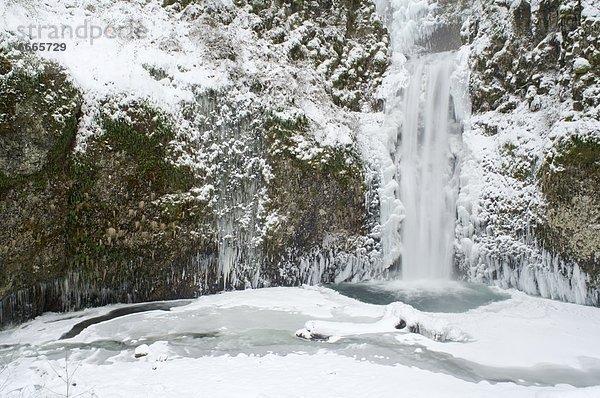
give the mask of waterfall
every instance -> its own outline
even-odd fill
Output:
[[[388,168],[382,172],[382,189],[380,193],[382,205],[381,220],[385,266],[401,265],[402,278],[407,280],[430,279],[449,279],[452,275],[456,200],[458,189],[458,158],[460,154],[461,120],[467,112],[464,69],[466,65],[460,65],[461,51],[430,52],[428,41],[436,28],[435,15],[436,4],[421,0],[390,0],[376,5],[386,21],[392,41],[392,63],[382,91],[386,101],[386,119],[383,125],[393,172]]]
[[[403,122],[399,130],[400,135],[396,149],[398,170],[400,178],[400,197],[405,209],[405,217],[402,224],[402,279],[449,279],[452,272],[455,208],[455,200],[457,188],[453,155],[450,150],[450,138],[460,132],[453,113],[450,90],[454,59],[452,53],[441,53],[417,58],[411,65],[410,83],[404,93],[404,103]]]

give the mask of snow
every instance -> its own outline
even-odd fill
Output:
[[[584,118],[566,121],[565,104],[554,103],[554,99],[535,97],[542,103],[542,111],[531,112],[525,103],[511,113],[487,112],[471,116],[469,126],[462,134],[464,151],[462,156],[460,189],[457,204],[458,224],[457,233],[459,253],[465,256],[466,269],[471,280],[496,284],[504,288],[515,287],[528,293],[583,304],[592,304],[596,302],[593,293],[588,287],[588,276],[577,267],[565,269],[557,257],[536,246],[535,237],[527,234],[519,240],[509,235],[516,230],[526,231],[534,225],[544,201],[540,188],[528,180],[523,181],[511,176],[511,172],[516,166],[536,170],[566,137],[596,135],[598,130],[598,120]],[[510,212],[519,212],[519,217],[510,216]],[[517,264],[510,265],[508,258],[514,260]]]
[[[300,397],[313,396],[350,397],[378,396],[447,397],[591,397],[600,394],[600,347],[597,335],[600,325],[600,309],[531,297],[516,291],[510,291],[510,298],[462,313],[426,313],[398,301],[387,306],[362,303],[323,287],[299,287],[240,291],[202,297],[166,311],[151,311],[131,314],[89,326],[72,339],[57,340],[75,324],[123,306],[111,306],[69,314],[46,314],[16,328],[0,332],[0,352],[6,367],[0,378],[7,378],[1,396],[45,396],[51,392],[64,393],[65,385],[61,374],[74,372],[71,393],[85,396],[138,397],[148,396],[179,397],[211,395],[229,397]],[[395,328],[398,318],[405,319],[408,325],[419,323],[427,329],[449,332],[446,342]],[[293,335],[303,326],[335,337],[326,342],[302,340]],[[141,346],[147,355],[134,359]]]
[[[149,352],[149,347],[147,344],[143,344],[135,348],[134,355],[134,357],[138,358],[139,357],[147,356]]]
[[[285,49],[290,43],[274,46],[264,39],[258,39],[251,28],[252,20],[256,16],[227,2],[214,1],[207,5],[193,5],[178,13],[161,6],[162,1],[135,1],[131,2],[60,0],[42,1],[26,2],[3,2],[0,12],[0,33],[7,44],[30,40],[17,33],[20,27],[34,25],[34,37],[30,41],[60,42],[68,45],[65,52],[38,52],[40,56],[56,61],[68,70],[72,78],[84,94],[84,113],[78,136],[78,150],[86,150],[86,139],[100,132],[94,124],[94,108],[108,98],[121,98],[124,104],[136,100],[146,100],[176,118],[181,120],[180,109],[183,103],[196,101],[198,94],[213,90],[230,92],[233,101],[242,102],[272,101],[261,105],[267,108],[285,107],[291,100],[298,99],[301,108],[314,123],[314,133],[317,141],[325,145],[346,145],[352,143],[354,117],[336,108],[324,92],[322,77],[313,71],[288,63]],[[57,39],[49,37],[50,29],[43,29],[41,39],[37,39],[37,26],[64,26],[75,28],[83,26],[93,26],[103,30],[138,27],[141,33],[125,37],[110,38],[105,35],[92,39],[67,36]],[[216,9],[231,21],[223,31],[218,29],[202,7]],[[256,80],[272,93],[260,99],[247,91],[246,80]],[[235,51],[238,58],[234,61],[214,55],[224,51]],[[194,131],[186,131],[188,122],[180,120],[182,132],[194,136]],[[157,70],[167,77],[161,78],[151,75]]]
[[[600,7],[597,1],[593,0],[582,0],[581,3],[582,10],[581,13],[582,17],[593,23],[597,23],[600,19]]]
[[[381,319],[374,323],[363,323],[318,321],[312,320],[306,323],[304,328],[295,333],[309,339],[314,336],[322,336],[336,341],[343,337],[360,335],[364,334],[396,332],[399,328],[399,320],[404,321],[407,326],[399,329],[404,333],[408,333],[409,328],[418,328],[420,334],[424,335],[436,341],[455,341],[462,342],[469,341],[470,337],[455,325],[450,324],[446,321],[421,312],[406,304],[398,302],[387,306]]]
[[[582,74],[587,72],[591,67],[590,63],[587,59],[579,57],[574,60],[573,67],[574,72],[578,74]]]
[[[597,358],[598,341],[594,333],[600,326],[600,319],[597,318],[598,308],[582,306],[568,303],[560,303],[545,299],[534,299],[520,292],[512,291],[512,299],[491,304],[457,316],[452,316],[453,320],[471,335],[473,341],[468,344],[464,344],[427,342],[429,348],[444,351],[460,357],[491,366],[507,366],[524,367],[545,364],[560,364],[579,369],[585,369],[587,358]],[[585,317],[587,322],[580,322]],[[600,364],[594,359],[595,364]],[[512,338],[506,338],[512,334]]]
[[[424,396],[423,392],[427,393],[426,384],[431,381],[429,373],[416,369],[407,369],[400,374],[396,368],[370,364],[335,354],[326,353],[315,357],[297,354],[280,357],[270,354],[263,357],[253,357],[245,356],[208,358],[199,365],[186,360],[162,363],[154,369],[146,364],[136,366],[122,363],[111,365],[113,372],[130,375],[127,379],[95,374],[92,369],[82,367],[77,374],[78,379],[95,381],[100,387],[93,390],[98,396],[109,393],[111,397],[155,396],[170,397],[214,396],[225,397],[305,397],[326,395],[332,397],[397,396],[397,390],[406,396]],[[444,397],[484,396],[488,397],[527,396],[534,397],[533,393],[525,394],[517,387],[510,385],[499,385],[493,388],[487,383],[474,384],[466,386],[451,377],[440,375],[435,378],[435,382]],[[60,391],[60,381],[46,385],[47,389]],[[362,384],[355,381],[368,378],[371,382]],[[560,389],[568,391],[568,386]],[[30,371],[29,376],[36,376]]]

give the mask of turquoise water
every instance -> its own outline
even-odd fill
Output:
[[[397,366],[411,366],[431,372],[442,373],[471,382],[510,382],[523,385],[551,386],[559,383],[582,387],[596,385],[600,375],[600,365],[591,364],[585,369],[577,369],[566,366],[546,365],[524,368],[488,366],[433,350],[414,342],[405,343],[396,339],[395,333],[379,333],[351,336],[330,342],[305,340],[296,337],[295,332],[309,321],[320,317],[300,311],[254,307],[244,304],[244,299],[231,303],[224,294],[222,305],[208,306],[186,306],[187,301],[150,303],[119,307],[99,316],[91,316],[84,312],[76,313],[78,321],[62,340],[41,341],[35,344],[3,344],[0,338],[0,358],[16,359],[30,357],[43,358],[39,361],[64,359],[66,351],[74,363],[106,365],[116,361],[133,361],[134,348],[143,343],[150,345],[159,342],[165,345],[170,358],[216,356],[228,355],[233,358],[240,354],[262,356],[270,354],[285,355],[296,353],[312,355],[326,351],[353,358],[359,358],[382,365]],[[490,302],[508,299],[509,295],[482,285],[455,283],[432,284],[391,282],[347,283],[327,286],[343,294],[370,303],[384,304],[396,301],[403,301],[422,310],[442,312],[461,312]],[[374,323],[379,319],[338,313],[334,320],[339,322]],[[22,325],[21,328],[34,327],[39,330],[54,327],[57,315],[51,314],[47,322],[43,322],[43,315],[36,323]],[[298,294],[298,290],[290,290],[290,294]],[[63,320],[74,317],[68,314]],[[325,315],[325,320],[333,320]]]
[[[386,305],[395,302],[402,302],[408,304],[421,311],[451,313],[461,313],[494,302],[509,299],[509,295],[485,285],[461,282],[429,282],[377,281],[369,282],[329,284],[325,286],[349,297],[370,304]]]

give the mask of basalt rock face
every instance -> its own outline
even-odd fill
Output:
[[[37,279],[51,278],[64,267],[66,244],[65,228],[68,214],[69,170],[68,158],[77,132],[77,125],[82,99],[60,67],[54,64],[44,63],[25,71],[17,60],[2,57],[3,72],[0,76],[0,90],[2,94],[0,102],[0,243],[0,295],[5,296],[12,291],[34,284]]]
[[[598,238],[600,208],[598,171],[600,166],[600,63],[600,10],[594,1],[519,0],[515,1],[476,1],[462,31],[464,42],[470,45],[471,93],[473,112],[470,129],[464,137],[467,154],[464,161],[457,233],[459,242],[458,264],[471,278],[518,288],[530,293],[574,302],[599,305],[600,301],[600,242]]]
[[[562,145],[558,154],[546,160],[540,182],[546,205],[544,218],[538,227],[538,235],[543,245],[562,257],[575,263],[591,277],[590,286],[595,289],[599,289],[600,272],[600,140],[587,137],[583,139],[575,136]]]
[[[500,2],[479,2],[476,7],[484,14],[485,19],[472,16],[464,28],[465,39],[476,44],[471,59],[473,71],[471,90],[474,112],[483,112],[490,110],[509,112],[515,109],[518,101],[527,101],[532,111],[538,111],[541,105],[536,97],[551,94],[561,102],[569,101],[572,109],[592,118],[598,118],[597,107],[600,102],[597,95],[599,44],[600,27],[597,17],[597,6],[587,1],[567,1],[551,0],[532,2],[523,0]]]
[[[251,1],[239,0],[238,5],[251,7],[251,12],[260,18],[252,27],[259,37],[264,37],[276,44],[287,43],[290,58],[296,61],[304,61],[312,63],[331,82],[327,89],[335,104],[357,111],[361,109],[372,110],[378,107],[375,94],[388,64],[386,32],[376,13],[375,4],[371,2],[319,0],[304,1],[288,0],[255,0]]]
[[[204,66],[224,75],[224,86],[209,88],[176,80],[189,66],[178,65],[173,69],[146,61],[142,65],[149,83],[157,82],[187,93],[171,107],[154,98],[123,92],[99,92],[79,83],[63,66],[19,51],[15,43],[1,51],[0,65],[0,324],[23,321],[44,311],[62,311],[115,302],[128,302],[193,297],[226,289],[345,280],[377,272],[378,242],[373,232],[378,211],[367,181],[367,169],[353,140],[352,111],[378,108],[374,93],[388,62],[387,38],[370,2],[312,3],[259,3],[183,2],[175,1],[157,5],[123,2],[122,7],[143,7],[137,12],[169,18],[189,29],[189,35],[147,41],[166,53],[177,52],[188,37],[203,50]],[[341,141],[327,139],[327,122],[316,116],[330,111],[335,118]],[[264,70],[245,70],[247,48],[253,63],[265,62]],[[316,110],[309,114],[301,109],[308,99]],[[108,2],[97,5],[109,11],[120,5]],[[256,41],[249,44],[240,39],[241,32]],[[280,71],[270,69],[283,63]]]
[[[166,145],[173,136],[172,128],[162,116],[141,104],[128,104],[127,122],[106,118],[102,120],[105,131],[102,139],[91,141],[85,154],[74,154],[78,122],[82,115],[82,98],[64,70],[55,64],[32,58],[10,59],[11,70],[1,78],[3,121],[0,125],[2,148],[2,182],[0,194],[1,235],[0,262],[2,269],[2,322],[24,320],[45,310],[60,310],[110,302],[161,299],[192,295],[196,290],[192,276],[182,276],[183,268],[199,261],[211,248],[190,232],[211,221],[192,199],[174,205],[152,202],[156,198],[178,193],[191,188],[194,178],[189,169],[168,163]]]

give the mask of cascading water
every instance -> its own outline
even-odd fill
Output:
[[[456,214],[455,205],[458,188],[457,162],[460,151],[460,121],[466,112],[464,88],[456,68],[460,53],[450,51],[435,53],[429,52],[427,42],[436,26],[434,15],[435,4],[417,0],[392,0],[388,3],[377,5],[386,19],[392,40],[393,62],[383,93],[387,97],[385,130],[394,171],[383,173],[382,203],[395,204],[382,209],[382,226],[384,246],[384,262],[389,265],[401,263],[402,279],[409,280],[431,279],[436,280],[448,280],[452,274],[454,229]]]
[[[404,116],[396,153],[399,157],[400,197],[405,209],[405,216],[402,226],[402,273],[403,279],[411,280],[420,279],[449,279],[452,272],[452,253],[455,213],[456,181],[450,147],[450,138],[458,133],[451,106],[450,87],[454,56],[449,52],[418,58],[413,64],[410,82],[404,96]]]

